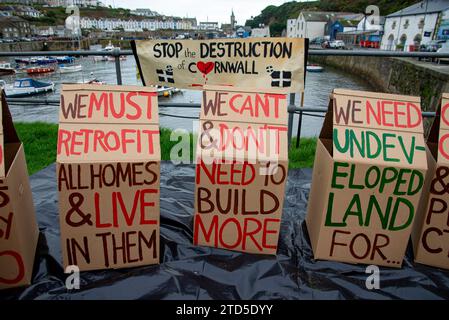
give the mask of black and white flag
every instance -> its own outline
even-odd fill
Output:
[[[173,70],[171,69],[164,70],[160,69],[157,69],[156,71],[158,76],[158,80],[161,82],[175,83],[173,75]]]
[[[292,72],[290,71],[273,71],[271,74],[272,81],[271,84],[272,87],[291,87]]]

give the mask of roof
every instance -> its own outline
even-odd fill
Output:
[[[360,22],[356,20],[351,20],[341,19],[340,20],[336,20],[344,27],[357,27],[358,24]]]
[[[429,13],[435,13],[443,11],[449,8],[449,0],[426,0],[415,4],[393,13],[387,16],[387,18],[392,17],[415,15]]]
[[[27,21],[19,17],[15,16],[0,16],[0,24],[4,25],[9,24],[13,24],[21,22],[27,22]]]
[[[377,34],[380,32],[377,30],[368,30],[364,31],[360,30],[355,30],[353,31],[348,31],[339,33],[339,35],[358,35]]]
[[[322,22],[326,22],[330,19],[337,16],[337,13],[335,12],[326,12],[306,11],[302,11],[301,13],[306,21],[313,21]]]
[[[301,13],[306,21],[325,22],[327,22],[331,20],[343,19],[350,20],[359,20],[363,18],[363,14],[354,13],[348,12],[335,12],[315,11],[302,11]]]

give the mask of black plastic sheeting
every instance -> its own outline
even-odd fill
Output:
[[[38,246],[32,285],[26,288],[12,289],[0,291],[0,299],[357,299],[449,299],[449,272],[413,263],[410,247],[402,269],[380,268],[380,290],[366,290],[366,266],[314,260],[304,221],[311,180],[311,170],[290,170],[288,180],[278,252],[277,256],[252,255],[212,248],[192,246],[194,184],[195,169],[192,165],[174,165],[166,161],[161,167],[161,264],[128,269],[81,272],[81,285],[79,290],[67,290],[65,286],[66,276],[63,271],[60,244],[55,169],[53,165],[32,176],[31,181],[41,234]]]

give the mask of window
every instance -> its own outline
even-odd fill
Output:
[[[392,29],[395,29],[396,27],[396,21],[394,21],[392,25]]]
[[[420,19],[418,26],[419,29],[423,29],[424,27],[425,21],[423,17],[422,19]]]
[[[404,25],[403,24],[404,29],[407,29],[409,25],[409,21],[410,20],[406,19]]]

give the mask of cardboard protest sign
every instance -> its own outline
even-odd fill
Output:
[[[152,85],[171,86],[186,89],[202,89],[204,85],[216,85],[263,89],[278,88],[284,88],[291,93],[304,92],[304,79],[308,45],[308,39],[296,38],[258,38],[234,39],[192,40],[148,40],[132,42],[134,53],[144,85]]]
[[[424,141],[420,102],[419,97],[414,97],[336,89],[334,89],[317,146],[306,222],[315,258],[319,259],[397,267],[401,266],[422,192],[427,166],[426,150]]]
[[[283,204],[285,185],[288,172],[287,140],[287,101],[285,91],[275,90],[262,92],[254,90],[207,86],[204,91],[200,119],[200,131],[197,148],[194,232],[194,244],[228,249],[245,252],[263,254],[276,254]]]
[[[60,120],[57,151],[57,171],[61,233],[64,266],[76,265],[83,270],[129,267],[159,263],[159,231],[160,151],[157,94],[154,88],[129,86],[64,85],[61,93]]]
[[[432,127],[427,141],[428,155],[428,170],[424,186],[424,192],[422,198],[413,230],[412,239],[414,249],[415,261],[421,263],[442,268],[449,269],[449,212],[448,208],[449,202],[449,100],[449,94],[445,93],[442,96],[441,107],[438,111]]]
[[[0,175],[0,289],[29,285],[31,281],[35,254],[39,232],[36,221],[34,208],[23,146],[16,133],[4,94],[0,90],[0,116],[1,120],[0,141],[1,166]]]

